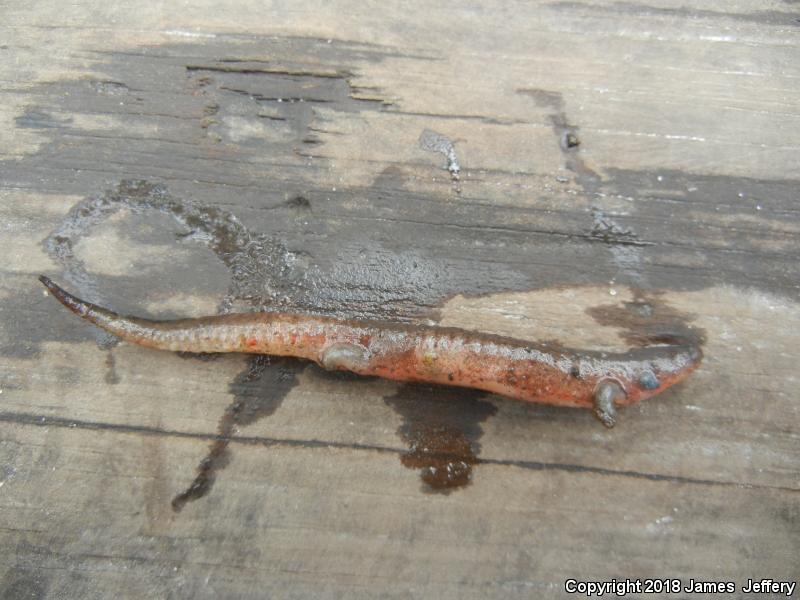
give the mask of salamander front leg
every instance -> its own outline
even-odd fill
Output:
[[[616,406],[617,400],[621,401],[625,399],[625,393],[622,387],[617,381],[610,379],[603,379],[597,386],[594,393],[593,404],[593,411],[595,415],[606,427],[611,428],[615,426],[617,414]]]
[[[327,370],[343,370],[355,372],[357,373],[367,366],[368,362],[368,352],[366,348],[360,345],[351,343],[335,343],[323,350],[320,355],[319,363]]]

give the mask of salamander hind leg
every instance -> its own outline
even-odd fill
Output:
[[[593,411],[595,415],[606,427],[611,428],[615,425],[617,416],[616,403],[617,400],[624,400],[625,396],[625,392],[619,383],[611,379],[603,379],[596,387],[593,398]]]
[[[368,364],[368,350],[359,344],[342,342],[333,344],[323,349],[321,353],[319,362],[324,369],[328,370],[343,370],[357,372],[362,371]]]

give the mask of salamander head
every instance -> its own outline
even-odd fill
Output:
[[[627,397],[625,403],[631,403],[655,396],[673,385],[682,381],[699,365],[702,359],[702,352],[697,345],[659,346],[642,349],[644,355],[642,359],[633,363],[630,377],[624,386]]]
[[[595,416],[607,427],[613,427],[616,421],[616,407],[631,404],[656,395],[687,377],[699,364],[702,359],[702,354],[698,346],[691,345],[657,346],[640,349],[629,354],[624,369],[601,376],[598,380],[592,395],[592,403]]]

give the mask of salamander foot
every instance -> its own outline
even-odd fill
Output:
[[[610,379],[604,379],[598,385],[594,393],[594,403],[593,412],[603,425],[609,428],[614,427],[617,415],[616,404],[617,399],[624,400],[625,396],[625,392],[619,383]]]

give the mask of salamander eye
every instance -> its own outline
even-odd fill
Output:
[[[639,375],[638,380],[639,385],[643,388],[647,390],[654,390],[659,387],[660,383],[656,375],[650,370],[645,370]]]

